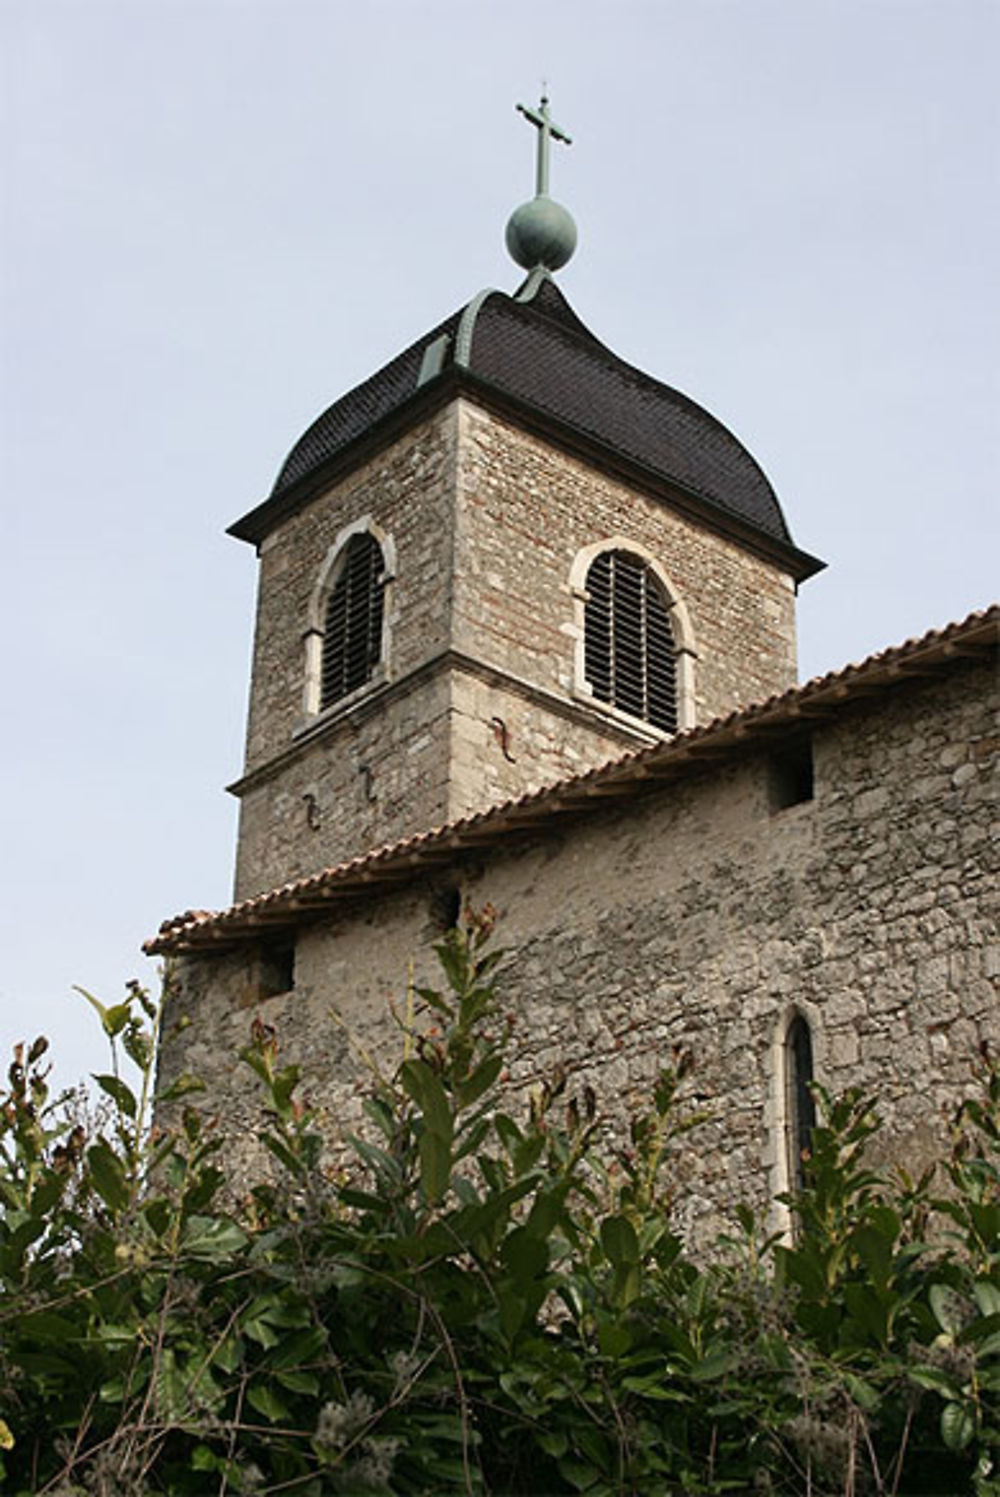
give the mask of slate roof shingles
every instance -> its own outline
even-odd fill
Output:
[[[475,318],[467,373],[522,405],[579,433],[703,499],[782,545],[793,543],[774,491],[754,458],[732,433],[694,401],[629,365],[593,337],[551,280],[543,280],[531,300],[521,301],[498,291],[485,294]],[[454,370],[455,336],[464,312],[457,312],[430,331],[368,379],[336,401],[306,431],[289,453],[262,511],[295,491],[414,396],[425,348],[444,334],[451,340],[443,371]],[[247,533],[245,520],[232,527],[237,534]]]

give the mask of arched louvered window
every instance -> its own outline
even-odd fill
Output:
[[[651,567],[638,556],[626,550],[606,550],[596,556],[587,573],[584,624],[586,677],[594,697],[670,733],[677,730],[676,647],[666,597]]]
[[[814,1078],[811,1035],[808,1023],[801,1015],[796,1015],[788,1027],[785,1043],[785,1069],[789,1183],[794,1190],[802,1187],[804,1174],[803,1161],[811,1146],[812,1134],[816,1121],[815,1105],[810,1085]]]
[[[369,681],[381,657],[384,602],[385,565],[382,550],[375,538],[368,532],[357,532],[350,537],[339,558],[334,581],[326,603],[323,637],[320,700],[320,710],[325,709]]]

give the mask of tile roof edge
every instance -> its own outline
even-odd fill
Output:
[[[474,396],[518,422],[523,429],[543,433],[546,440],[559,442],[591,463],[602,464],[678,508],[717,533],[721,533],[745,549],[786,564],[796,582],[802,583],[826,568],[827,563],[800,548],[790,537],[777,535],[675,476],[668,476],[595,433],[521,397],[473,369],[463,370],[464,388],[456,391]]]
[[[826,563],[788,540],[770,532],[679,479],[668,478],[600,438],[522,398],[463,364],[453,362],[391,409],[314,471],[279,495],[271,495],[227,528],[226,534],[259,547],[269,532],[318,497],[327,487],[407,430],[414,419],[429,418],[455,398],[468,397],[508,417],[526,430],[542,432],[546,439],[558,441],[583,455],[586,461],[608,464],[614,470],[629,475],[631,481],[669,493],[671,504],[688,507],[698,521],[733,540],[738,545],[786,565],[798,584],[824,570]]]
[[[781,503],[763,467],[741,438],[699,401],[628,361],[592,332],[575,311],[564,292],[548,277],[534,286],[529,296],[521,296],[532,276],[513,294],[496,287],[484,287],[464,304],[322,410],[286,453],[271,493],[226,527],[226,534],[259,547],[270,531],[323,491],[342,473],[352,469],[409,425],[425,408],[428,415],[452,395],[463,376],[512,406],[613,455],[618,463],[670,485],[705,508],[707,522],[736,530],[738,541],[760,537],[791,558],[796,581],[804,581],[826,565],[796,544]],[[530,315],[549,325],[556,336],[569,339],[612,370],[704,421],[752,465],[772,504],[778,523],[774,530],[677,478],[650,466],[599,435],[484,377],[476,368],[474,342],[481,314],[490,302],[499,303],[501,314]],[[405,397],[389,407],[309,471],[283,484],[283,477],[296,451],[331,414],[385,377],[386,373],[445,332],[451,342],[450,356],[433,379],[418,381]],[[547,282],[558,297],[568,318],[557,316],[536,303]]]
[[[170,954],[203,948],[220,949],[260,936],[252,917],[287,910],[291,925],[305,907],[315,912],[326,891],[378,883],[380,876],[418,870],[436,854],[451,857],[465,848],[498,838],[527,820],[567,802],[598,803],[602,786],[667,778],[690,761],[735,752],[762,727],[810,717],[809,708],[821,708],[817,715],[829,716],[870,689],[905,682],[922,660],[944,668],[971,649],[978,654],[1000,643],[1000,604],[992,604],[955,622],[883,650],[711,722],[676,735],[668,741],[628,753],[591,770],[457,820],[380,847],[215,912],[190,910],[163,922],[156,936],[142,944],[147,955]]]
[[[573,340],[584,347],[591,356],[602,359],[606,366],[652,394],[668,398],[671,403],[710,425],[728,444],[732,444],[753,466],[772,501],[779,517],[783,534],[777,538],[790,547],[796,547],[782,505],[771,481],[762,465],[739,435],[725,422],[700,402],[677,387],[632,363],[599,337],[580,319],[564,294],[556,287],[577,327],[551,315],[531,300],[526,301],[500,293],[483,292],[475,317],[493,294],[503,295],[508,306],[504,310],[522,311],[527,310],[550,323],[559,335]],[[474,362],[470,358],[468,366],[474,370]]]

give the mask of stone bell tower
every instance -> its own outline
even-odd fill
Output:
[[[703,408],[612,354],[580,321],[552,279],[576,248],[574,220],[548,193],[551,141],[570,143],[543,99],[537,110],[518,107],[538,132],[536,194],[511,215],[506,244],[527,275],[517,292],[483,291],[326,410],[294,445],[268,497],[230,529],[260,556],[258,599],[245,769],[231,790],[242,799],[235,896],[242,899],[535,790],[791,687],[795,678],[795,589],[821,565],[795,547],[768,479],[742,444]]]

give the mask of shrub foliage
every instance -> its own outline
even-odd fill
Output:
[[[273,1165],[238,1204],[227,1186],[222,1139],[190,1097],[198,1083],[184,1077],[162,1101],[177,1121],[168,1131],[150,1123],[157,1006],[134,985],[121,1005],[98,1009],[116,1063],[98,1080],[104,1116],[90,1125],[48,1091],[44,1039],[17,1050],[0,1103],[0,1476],[8,1493],[184,1494],[471,1493],[705,1494],[1000,1493],[1000,1074],[985,1063],[939,1168],[918,1179],[868,1168],[864,1154],[878,1123],[872,1102],[853,1092],[834,1100],[818,1090],[819,1116],[803,1187],[794,1197],[795,1241],[768,1240],[747,1207],[735,1207],[733,1232],[708,1262],[692,1262],[671,1224],[677,1140],[697,1123],[683,1100],[685,1057],[660,1075],[645,1109],[632,1119],[632,1148],[612,1155],[599,1149],[595,1098],[556,1076],[539,1087],[524,1118],[506,1111],[501,1083],[508,1037],[498,1004],[489,912],[448,933],[437,947],[444,982],[412,995],[396,1074],[373,1080],[349,1168],[335,1175],[321,1167],[321,1137],[273,1032],[257,1021],[243,1058],[262,1086],[261,1142]],[[128,1086],[117,1063],[123,1050],[137,1065],[142,1087]]]

